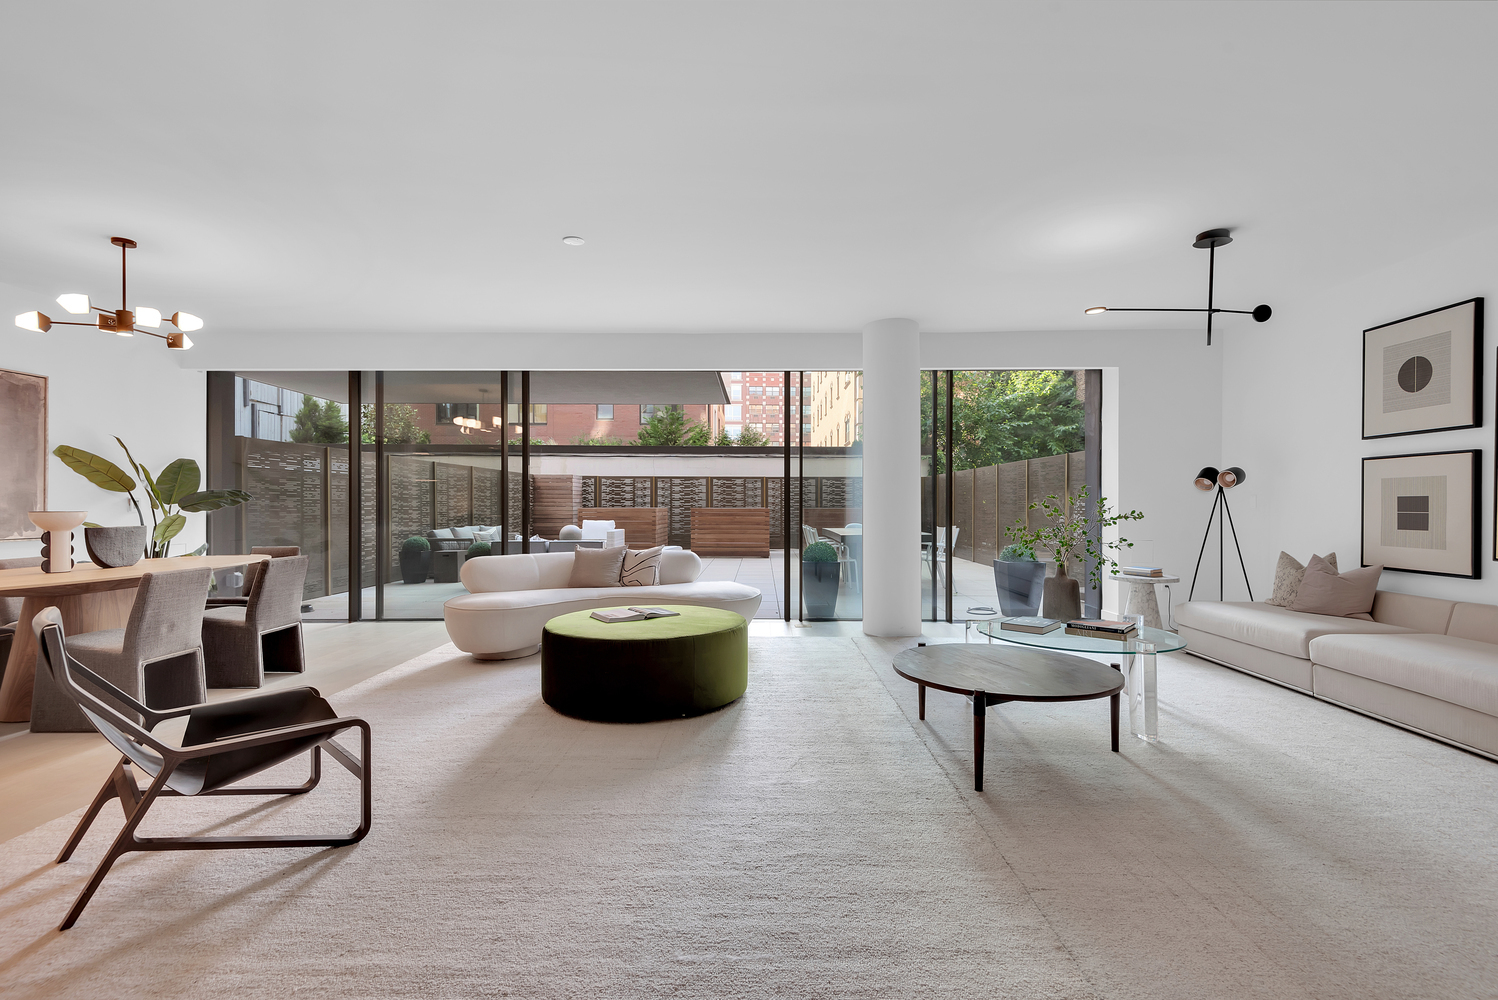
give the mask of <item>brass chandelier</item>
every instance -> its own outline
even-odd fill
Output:
[[[110,242],[121,249],[121,304],[117,310],[108,310],[92,305],[88,295],[80,293],[64,293],[55,300],[70,314],[88,314],[91,310],[98,313],[94,322],[82,322],[54,320],[37,310],[17,315],[15,322],[19,328],[44,334],[54,325],[70,325],[92,327],[124,337],[134,336],[137,332],[164,340],[169,349],[189,350],[193,345],[186,333],[202,329],[203,320],[187,312],[174,312],[166,321],[176,327],[176,331],[165,333],[153,332],[163,323],[163,314],[157,309],[138,305],[133,311],[128,307],[127,288],[127,252],[137,247],[136,240],[115,236]]]

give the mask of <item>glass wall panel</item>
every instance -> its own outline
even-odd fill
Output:
[[[801,440],[796,450],[796,493],[799,501],[800,553],[793,576],[800,586],[796,599],[798,617],[807,620],[862,620],[863,517],[862,440],[863,395],[861,371],[812,371],[798,373],[796,427]]]
[[[1006,531],[1017,524],[1039,527],[1041,515],[1029,505],[1048,496],[1076,495],[1088,481],[1088,448],[1096,453],[1100,442],[1084,433],[1088,409],[1086,386],[1101,381],[1071,370],[977,371],[930,371],[922,374],[922,604],[925,620],[959,620],[990,617],[982,609],[1004,610],[999,603],[999,561],[1024,561],[1018,551],[1003,552],[1012,540]],[[1054,574],[1053,552],[1041,551],[1034,554]]]

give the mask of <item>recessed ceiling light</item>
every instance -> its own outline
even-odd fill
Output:
[[[576,246],[577,245],[583,245],[586,241],[582,238],[577,236],[568,236],[561,239],[564,244]]]

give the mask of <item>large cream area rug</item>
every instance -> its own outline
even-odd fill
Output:
[[[860,639],[754,639],[748,696],[712,716],[637,726],[587,723],[558,716],[540,701],[537,662],[478,663],[445,646],[338,695],[334,705],[375,725],[375,828],[354,848],[126,856],[72,931],[53,929],[121,821],[113,802],[69,865],[50,864],[74,819],[60,820],[0,846],[0,991],[15,997],[648,997],[1475,997],[1495,995],[1498,888],[1494,876],[1498,766],[1184,656],[1162,662],[1162,744],[1107,752],[1106,701],[1053,706],[1009,705],[990,710],[985,793],[971,790],[970,709],[961,697],[931,693],[927,723],[915,720],[915,690],[888,666],[902,643]],[[346,829],[355,823],[354,782],[334,765],[320,789],[292,800],[165,800],[142,833]]]

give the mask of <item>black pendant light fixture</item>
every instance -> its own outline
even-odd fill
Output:
[[[1256,322],[1265,322],[1273,315],[1270,306],[1262,304],[1251,310],[1241,310],[1217,308],[1214,303],[1215,249],[1233,242],[1228,228],[1219,228],[1198,233],[1192,247],[1209,250],[1209,274],[1207,304],[1206,308],[1153,308],[1094,306],[1085,310],[1085,314],[1092,315],[1108,312],[1196,312],[1207,314],[1206,334],[1208,347],[1212,341],[1213,316],[1218,313],[1229,313],[1251,315]]]

